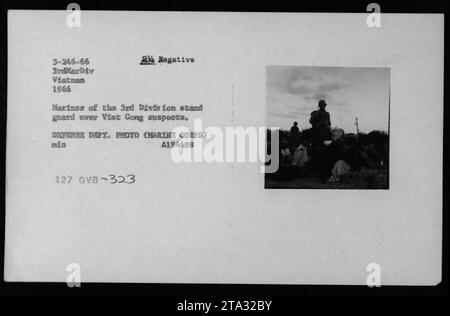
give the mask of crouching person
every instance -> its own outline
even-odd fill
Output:
[[[291,157],[292,155],[289,146],[289,142],[286,138],[282,138],[281,140],[280,153],[280,163],[283,164],[289,164],[291,161]]]
[[[319,170],[320,176],[322,183],[333,182],[340,181],[342,175],[348,172],[350,168],[345,160],[343,150],[343,145],[341,141],[344,131],[336,128],[331,131],[331,140],[324,141],[325,148],[321,154],[319,158]]]
[[[306,138],[302,138],[304,139],[301,139],[300,144],[295,150],[293,155],[292,166],[303,167],[304,167],[305,163],[309,161],[308,148],[308,142]]]
[[[339,182],[341,181],[341,177],[348,173],[350,170],[350,165],[346,162],[344,160],[340,159],[334,165],[331,171],[331,175],[327,181],[327,182],[332,183]]]

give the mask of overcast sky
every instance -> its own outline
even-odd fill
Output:
[[[358,117],[360,131],[368,133],[373,130],[379,130],[388,131],[390,74],[390,68],[361,68],[339,67],[312,67],[290,66],[267,66],[267,126],[289,129],[294,121],[298,121],[300,129],[310,128],[309,120],[311,112],[317,109],[318,101],[323,98],[329,105],[325,108],[330,114],[332,127],[343,128],[345,132],[356,132],[354,121]]]

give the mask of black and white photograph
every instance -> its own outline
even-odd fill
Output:
[[[390,90],[390,68],[319,67],[283,66],[267,66],[267,123],[270,128],[279,127],[279,170],[274,173],[267,173],[265,177],[265,188],[330,189],[389,189],[389,124]],[[271,149],[271,138],[266,146]]]
[[[170,300],[156,299],[148,305],[151,313],[159,306],[166,312],[201,314],[240,312],[283,314],[303,308],[293,299],[274,296],[327,295],[441,294],[447,290],[448,191],[446,174],[445,119],[448,114],[444,46],[445,20],[443,0],[417,5],[381,2],[357,3],[352,6],[337,2],[328,7],[321,3],[302,4],[292,11],[280,6],[268,9],[200,8],[186,2],[180,8],[167,8],[165,3],[117,4],[95,1],[52,4],[45,2],[29,4],[4,0],[1,13],[2,37],[0,76],[4,167],[4,210],[0,217],[0,295],[128,295],[173,296]]]

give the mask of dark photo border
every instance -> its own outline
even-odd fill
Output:
[[[280,296],[295,296],[304,295],[308,296],[327,295],[339,296],[346,295],[378,296],[393,295],[412,295],[416,296],[431,295],[448,295],[448,207],[449,191],[448,184],[449,168],[445,163],[448,159],[448,109],[449,73],[447,69],[448,62],[445,60],[444,89],[444,112],[443,177],[443,219],[442,282],[436,286],[382,286],[378,288],[370,288],[366,286],[308,285],[206,284],[172,284],[84,283],[78,288],[70,288],[64,283],[3,282],[4,262],[5,211],[1,212],[0,221],[0,235],[3,240],[0,243],[0,272],[1,276],[0,295],[52,295],[76,296],[83,295],[132,295],[175,296],[165,300],[157,299],[152,302],[152,307],[161,306],[176,311],[176,304],[186,299],[207,301],[206,297],[215,302],[231,298],[244,300],[249,298],[263,300],[270,299],[274,301],[272,311],[288,310],[292,308],[299,310],[298,302]],[[64,10],[69,3],[74,2],[80,4],[82,10],[183,11],[278,12],[302,12],[367,13],[366,8],[369,3],[376,2],[380,4],[383,13],[447,13],[449,8],[449,0],[407,1],[338,1],[329,3],[320,1],[302,2],[273,2],[265,6],[260,1],[257,8],[252,2],[211,2],[203,6],[193,1],[176,3],[169,1],[154,1],[150,2],[136,1],[115,2],[111,1],[69,1],[65,2],[35,1],[8,1],[2,1],[0,18],[1,28],[1,48],[0,86],[1,105],[0,125],[2,137],[2,184],[1,190],[4,202],[5,186],[5,169],[7,98],[7,9]],[[448,32],[445,32],[445,57],[447,57]],[[448,26],[448,18],[446,14],[445,21]]]

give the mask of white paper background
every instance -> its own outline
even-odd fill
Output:
[[[441,277],[443,66],[443,15],[382,15],[382,28],[367,28],[365,14],[186,13],[140,12],[82,12],[80,29],[71,29],[65,25],[66,13],[53,11],[10,11],[8,17],[8,98],[5,280],[10,281],[66,281],[66,265],[74,261],[82,266],[82,282],[180,282],[339,284],[365,284],[368,264],[376,261],[382,268],[382,284],[437,284]],[[67,150],[50,149],[50,135],[53,130],[68,130],[66,123],[50,123],[51,104],[137,103],[204,104],[203,126],[265,126],[265,65],[391,67],[390,158],[390,190],[265,190],[259,164],[174,164],[170,159],[170,151],[159,148],[159,142],[115,140],[97,141],[69,140]],[[57,57],[89,57],[95,73],[71,93],[58,95],[51,92],[51,60]],[[55,185],[55,175],[89,176],[136,172],[138,183],[129,186],[95,185]],[[74,130],[169,130],[175,125],[155,123],[136,124],[123,121],[119,124],[84,122],[70,127]],[[139,66],[141,55],[192,56],[197,60],[191,65]]]

